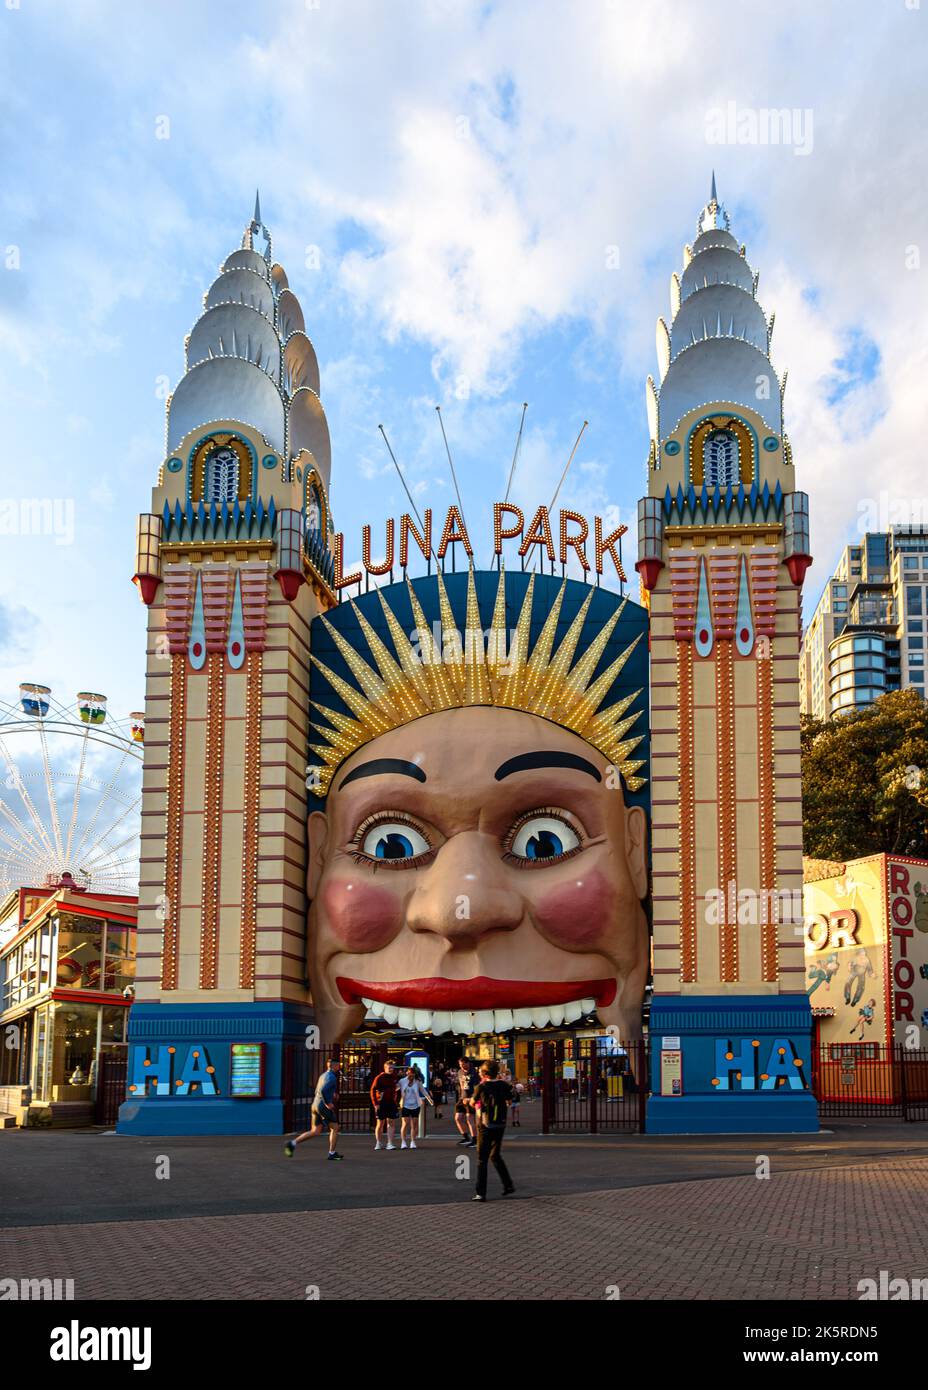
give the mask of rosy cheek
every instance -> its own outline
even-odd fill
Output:
[[[325,925],[346,951],[364,953],[378,950],[392,939],[401,927],[403,919],[402,897],[388,888],[376,886],[354,878],[332,878],[322,887],[321,902]]]
[[[540,885],[537,891],[525,893],[530,902],[532,914],[541,930],[548,938],[571,946],[600,944],[608,931],[610,921],[614,915],[615,895],[614,884],[596,869],[577,874],[566,880],[562,879],[550,888]],[[525,871],[540,879],[544,877],[545,870]]]

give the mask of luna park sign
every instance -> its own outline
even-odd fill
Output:
[[[528,524],[521,508],[510,502],[493,503],[493,558],[501,559],[505,542],[516,542],[521,561],[539,554],[551,564],[566,566],[569,557],[577,560],[585,576],[592,570],[601,577],[607,557],[621,582],[627,582],[621,556],[621,538],[629,529],[623,524],[606,533],[602,517],[594,516],[592,534],[588,520],[574,510],[560,509],[556,518],[549,507],[539,506]],[[382,558],[373,559],[371,525],[364,525],[362,532],[362,568],[345,575],[345,534],[337,533],[334,538],[335,590],[339,590],[361,584],[365,575],[376,577],[391,574],[397,564],[404,571],[417,552],[427,561],[443,562],[451,546],[462,545],[469,563],[474,555],[472,542],[459,508],[449,505],[440,534],[429,507],[420,518],[404,513],[399,519],[387,518]]]

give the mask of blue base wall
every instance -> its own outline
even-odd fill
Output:
[[[652,1000],[649,1028],[652,1060],[651,1095],[647,1105],[646,1132],[658,1134],[715,1133],[810,1133],[819,1130],[817,1105],[811,1090],[812,1042],[812,1015],[807,996],[669,996]],[[661,1096],[661,1048],[677,1038],[682,1056],[682,1095]]]
[[[129,1022],[129,1083],[137,1088],[119,1109],[118,1133],[157,1136],[259,1134],[279,1135],[284,1132],[283,1062],[285,1045],[306,1046],[306,1028],[315,1022],[312,1007],[278,1002],[238,1004],[175,1004],[137,1003],[131,1007]],[[229,1096],[230,1044],[264,1042],[264,1096],[259,1099],[234,1099]]]

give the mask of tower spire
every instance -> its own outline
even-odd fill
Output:
[[[711,178],[710,202],[718,202],[715,173],[713,168]]]
[[[262,224],[260,205],[259,190],[256,189],[255,208],[253,222],[256,228],[259,228]]]

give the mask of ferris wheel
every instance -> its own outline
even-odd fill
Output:
[[[144,715],[138,711],[119,721],[108,712],[106,696],[87,691],[78,692],[72,705],[59,704],[48,686],[24,681],[15,705],[0,700],[0,894],[18,887],[71,886],[90,891],[135,894],[138,887]]]

